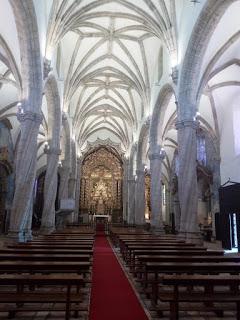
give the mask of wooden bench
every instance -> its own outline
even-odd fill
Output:
[[[151,300],[153,306],[157,305],[158,296],[159,276],[162,275],[171,273],[176,274],[219,274],[224,273],[239,274],[240,270],[240,263],[236,262],[147,262],[145,265],[144,278],[143,283],[148,284],[148,283],[152,285],[152,289]],[[154,276],[150,282],[149,278],[149,274],[153,274]]]
[[[30,244],[12,245],[8,245],[8,248],[12,248],[17,249],[23,248],[28,249],[26,248],[41,249],[66,249],[77,250],[88,249],[92,249],[93,245],[91,244],[82,244],[74,245],[66,244],[68,245],[56,244],[47,244],[42,243],[43,244]]]
[[[140,273],[144,268],[145,263],[150,262],[240,262],[240,256],[238,255],[206,255],[205,252],[200,253],[202,254],[198,253],[198,255],[181,255],[183,254],[177,255],[136,255],[137,264],[136,262],[134,266],[133,272],[138,272],[139,269]]]
[[[216,310],[212,303],[216,302],[227,303],[236,303],[236,319],[240,320],[240,293],[239,289],[240,281],[240,276],[222,275],[180,275],[167,275],[162,277],[161,282],[163,285],[174,286],[173,292],[164,293],[160,293],[159,297],[161,301],[170,303],[170,319],[175,320],[179,319],[179,303],[185,302],[190,303],[205,303],[202,306],[202,310]],[[222,291],[216,291],[215,287],[226,286],[231,289]],[[198,286],[204,287],[204,291],[194,290],[193,287]],[[192,288],[190,292],[180,290],[184,287],[188,287],[191,286]],[[188,310],[191,308],[190,306]]]
[[[65,311],[65,319],[69,320],[71,311],[79,311],[83,309],[87,311],[86,307],[82,308],[80,304],[82,303],[82,295],[80,288],[84,282],[82,276],[76,275],[51,275],[0,275],[0,305],[0,312],[9,312],[9,317],[14,317],[15,313],[21,311],[38,311],[55,310],[49,303],[62,303],[63,307],[58,307],[56,310]],[[42,287],[57,286],[61,286],[65,287],[65,290],[58,291],[50,292],[42,290]],[[16,290],[8,291],[4,290],[1,286],[14,286]],[[30,290],[23,287],[26,286],[41,286],[35,290]],[[31,304],[35,304],[29,307],[23,304]],[[72,287],[77,287],[73,293]],[[74,303],[74,308],[71,307]],[[35,305],[36,303],[41,305]]]
[[[127,250],[123,253],[123,258],[126,262],[131,264],[133,262],[134,258],[134,252],[140,250],[159,251],[163,250],[168,251],[174,251],[179,250],[192,251],[194,250],[195,252],[200,251],[198,252],[204,251],[208,250],[207,249],[203,247],[186,246],[178,245],[180,246],[172,245],[168,246],[162,245],[153,246],[149,245],[144,245],[144,246],[137,244],[139,245],[131,245],[127,246]]]
[[[27,253],[19,253],[14,252],[10,253],[0,253],[0,262],[6,260],[11,260],[18,261],[16,260],[31,261],[81,261],[91,261],[92,259],[92,255],[88,254],[78,254],[72,255],[68,254],[67,256],[64,254],[55,254],[49,253],[49,252],[44,254],[32,253],[31,252]]]
[[[30,247],[25,248],[21,248],[17,247],[18,248],[10,248],[0,249],[0,254],[3,253],[13,253],[11,254],[20,253],[25,253],[44,254],[54,254],[73,255],[81,255],[88,254],[93,255],[93,250],[91,249],[81,249],[77,250],[73,249],[73,250],[69,248],[70,249],[61,249],[41,248],[28,248]]]
[[[37,273],[46,273],[44,274],[51,273],[71,273],[82,274],[84,277],[90,272],[91,262],[87,261],[21,261],[5,260],[0,262],[0,273],[8,273],[6,274],[15,273],[22,273],[24,272],[32,274]]]

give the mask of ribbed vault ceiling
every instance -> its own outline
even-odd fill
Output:
[[[64,81],[64,111],[68,112],[73,122],[73,130],[81,148],[89,141],[93,141],[98,138],[103,139],[109,138],[115,142],[121,143],[123,149],[127,150],[139,129],[139,125],[149,112],[150,104],[151,90],[156,74],[156,65],[159,53],[159,49],[163,44],[168,50],[169,54],[176,56],[175,33],[175,0],[131,0],[127,1],[123,0],[108,1],[102,0],[93,1],[89,0],[75,1],[63,0],[53,2],[49,20],[47,46],[47,57],[52,55],[54,48],[58,48],[57,56],[59,72]]]

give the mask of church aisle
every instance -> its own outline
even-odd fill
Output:
[[[118,262],[105,236],[100,234],[100,231],[96,237],[94,248],[93,265],[93,278],[91,298],[90,309],[90,320],[146,320],[148,319],[129,282]]]

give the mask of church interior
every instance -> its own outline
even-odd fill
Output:
[[[191,319],[202,320],[217,319],[240,320],[240,60],[240,0],[0,0],[0,319],[44,320],[49,319],[120,320]]]

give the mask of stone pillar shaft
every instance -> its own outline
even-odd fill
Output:
[[[128,179],[128,223],[130,224],[134,224],[135,222],[135,187],[136,183],[134,177],[130,178],[132,179]]]
[[[77,223],[79,218],[79,205],[80,197],[81,179],[81,170],[82,164],[81,159],[78,159],[77,162],[77,177],[75,193],[75,209],[74,218],[74,222]]]
[[[25,241],[24,236],[24,230],[29,218],[28,215],[32,215],[32,211],[30,209],[32,199],[32,195],[36,173],[37,151],[37,138],[42,117],[40,114],[27,111],[26,112],[18,115],[18,119],[20,123],[21,132],[19,144],[17,150],[16,170],[15,191],[10,219],[9,236],[12,237],[18,238],[19,241]]]
[[[69,196],[69,181],[70,169],[68,165],[63,160],[63,165],[60,170],[60,180],[59,195],[59,199],[67,199]]]
[[[173,207],[174,219],[175,225],[175,229],[178,233],[180,230],[180,215],[181,217],[180,205],[178,197],[178,195],[174,195],[173,198]]]
[[[164,156],[160,154],[152,154],[149,156],[150,160],[151,184],[150,194],[151,208],[151,220],[150,218],[151,227],[164,230],[163,229],[162,206],[162,185],[161,181],[162,167],[162,162],[164,158]]]
[[[216,237],[215,218],[215,213],[220,212],[219,197],[219,192],[218,190],[221,184],[220,165],[220,159],[215,159],[213,171],[213,183],[211,188],[212,198],[211,204],[212,222],[212,232],[213,237]]]
[[[69,198],[75,199],[73,198],[75,198],[76,186],[77,179],[75,177],[71,177],[69,180],[69,187],[68,185],[69,190],[68,195],[69,193]]]
[[[42,215],[41,228],[42,233],[50,233],[55,230],[55,202],[57,193],[58,171],[58,164],[59,156],[61,153],[60,149],[49,148],[51,149],[46,150],[47,156],[47,168],[45,177],[44,188],[44,206]]]
[[[123,205],[122,203],[123,209],[123,221],[127,221],[128,213],[128,191],[129,193],[128,186],[128,177],[129,165],[129,161],[127,160],[125,160],[124,167],[123,177],[122,190],[122,199]]]
[[[138,225],[143,225],[145,222],[145,175],[144,170],[138,170],[136,171],[137,175],[136,185],[135,192],[135,223]]]
[[[190,239],[199,238],[199,232],[197,212],[198,204],[197,179],[196,167],[197,151],[197,142],[196,133],[197,125],[196,121],[192,120],[184,120],[176,124],[176,128],[178,129],[178,136],[179,158],[179,181],[178,186],[180,206],[181,212],[180,229],[180,233]]]

